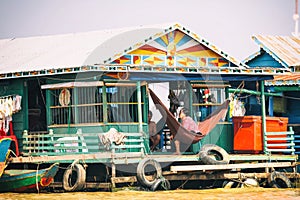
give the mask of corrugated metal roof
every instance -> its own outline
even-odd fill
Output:
[[[0,40],[0,74],[5,74],[19,72],[28,72],[52,69],[56,69],[85,66],[88,65],[102,64],[109,58],[115,58],[116,55],[120,56],[129,51],[132,51],[134,47],[138,48],[139,46],[152,40],[158,36],[171,30],[177,29],[181,30],[199,42],[208,46],[209,48],[223,56],[236,65],[243,68],[247,67],[246,65],[224,52],[208,41],[180,25],[176,23],[174,24],[163,24],[135,27],[129,27],[121,29],[88,32],[46,36],[6,39]]]
[[[260,35],[256,35],[252,37],[260,46],[262,48],[268,53],[276,60],[282,64],[284,66],[289,67],[296,66],[300,66],[300,38],[292,36],[272,36]]]
[[[290,75],[286,75],[274,76],[274,78],[273,80],[269,80],[265,81],[265,85],[268,86],[287,86],[296,85],[300,85],[300,73],[291,73]]]
[[[152,35],[165,29],[166,26],[160,25],[134,27],[129,27],[120,29],[96,31],[88,32],[57,35],[33,37],[5,39],[0,40],[0,74],[15,72],[33,71],[49,69],[76,67],[87,65],[92,65],[98,63],[102,63],[106,59],[117,53],[122,52],[130,46],[138,41],[142,41]]]

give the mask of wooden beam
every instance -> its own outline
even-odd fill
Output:
[[[163,173],[163,175],[167,180],[172,181],[184,180],[184,181],[188,180],[192,181],[193,180],[215,180],[234,179],[240,179],[241,177],[254,178],[268,178],[269,173],[264,173],[266,172],[260,173],[242,173],[238,172],[240,173],[226,173],[208,174],[210,173],[200,174],[195,173],[193,174],[179,174]],[[300,178],[300,175],[295,173],[285,173],[285,175],[289,178]]]
[[[131,183],[136,182],[137,182],[136,176],[130,176],[128,177],[114,177],[110,178],[113,179],[114,183],[126,183],[131,182],[129,183],[133,182]]]
[[[96,183],[88,182],[85,184],[85,188],[88,189],[111,189],[111,183]],[[63,187],[61,182],[54,182],[52,183],[51,183],[49,187],[60,188],[62,188]]]
[[[43,85],[42,84],[41,89],[57,89],[66,88],[83,87],[93,87],[102,86],[105,84],[101,81],[94,81],[90,82],[66,82],[62,83],[50,84]]]
[[[233,170],[245,169],[254,168],[266,168],[285,167],[295,167],[293,166],[295,165],[290,162],[280,162],[274,163],[276,162],[272,163],[259,163],[251,164],[253,163],[240,164],[236,164],[216,165],[190,165],[172,166],[170,167],[170,171],[175,172],[196,171],[201,171],[222,170],[228,169]]]

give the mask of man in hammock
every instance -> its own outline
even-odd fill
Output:
[[[184,128],[191,132],[198,133],[196,134],[201,134],[198,128],[198,126],[196,122],[190,117],[190,113],[188,109],[184,108],[182,108],[179,112],[179,118],[181,119],[181,123]],[[176,149],[175,154],[179,155],[181,154],[180,149],[180,141],[178,140],[174,140],[175,148]]]
[[[183,126],[183,124],[180,124],[174,116],[155,94],[150,88],[149,91],[153,101],[157,106],[157,108],[163,116],[166,116],[166,123],[171,132],[171,138],[174,138],[185,144],[194,144],[198,142],[204,137],[217,125],[220,120],[224,121],[226,114],[228,110],[229,100],[227,100],[209,115],[204,121],[198,122],[198,123],[197,127],[193,126],[184,125],[190,129],[195,129],[193,130],[186,130],[188,129]],[[180,153],[180,149],[178,147],[176,153]],[[184,115],[189,116],[189,112]],[[185,124],[189,124],[186,122],[182,122]],[[190,127],[194,127],[195,128],[190,128]]]

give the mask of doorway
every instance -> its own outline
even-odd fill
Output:
[[[27,82],[28,90],[28,115],[29,131],[47,131],[46,110],[46,98],[45,91],[40,89],[42,84],[43,84],[43,80],[39,79],[35,79]]]

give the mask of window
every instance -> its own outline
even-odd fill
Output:
[[[70,116],[73,116],[74,112],[74,106],[70,105],[71,102],[72,104],[73,94],[73,89],[69,88],[71,89],[63,89],[51,90],[51,101],[52,103],[50,107],[51,111],[51,124],[73,124],[74,122],[73,118]],[[63,92],[64,91],[68,91],[69,97],[68,97],[64,97]],[[66,101],[67,98],[69,98],[69,103],[67,102]],[[66,103],[62,103],[63,99],[65,99],[65,102]]]
[[[136,84],[134,83],[126,83],[122,84],[108,83],[104,84],[102,81],[102,84],[94,84],[87,87],[83,87],[89,84],[77,84],[77,87],[66,87],[62,88],[61,85],[53,84],[50,88],[50,85],[44,86],[44,88],[50,89],[48,94],[50,94],[50,125],[60,125],[81,124],[104,123],[127,123],[138,122],[138,106]],[[75,86],[73,84],[69,86]]]
[[[208,82],[195,82],[193,81],[189,83],[187,82],[179,83],[181,82],[172,82],[170,85],[171,92],[177,97],[179,103],[179,107],[185,107],[191,110],[190,114],[193,119],[197,121],[202,121],[208,117],[208,116],[221,105],[223,104],[226,98],[225,95],[225,88],[229,86],[229,83],[224,83],[220,81]],[[175,111],[170,107],[171,112],[174,113]]]
[[[107,90],[107,99],[108,121],[111,122],[138,122],[138,106],[136,88],[136,86],[126,87],[118,86],[120,87],[108,87]]]
[[[202,121],[206,118],[219,106],[224,102],[226,98],[225,95],[225,89],[228,85],[229,84],[219,83],[215,82],[217,83],[193,83],[191,84],[193,89],[194,96],[192,105],[193,107],[194,114],[197,121]]]

